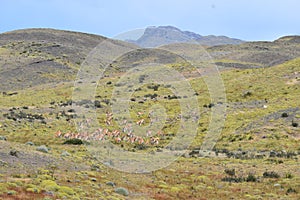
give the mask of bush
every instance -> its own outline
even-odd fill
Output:
[[[267,171],[263,173],[263,177],[266,178],[280,178],[280,175],[277,173],[273,171],[269,172],[268,173]]]
[[[281,117],[285,118],[288,117],[288,113],[282,113]]]
[[[158,91],[158,90],[160,86],[159,84],[157,85],[148,85],[147,88],[149,89],[153,89],[154,91]]]
[[[12,150],[8,153],[12,156],[18,157],[18,153],[20,153],[16,150]]]
[[[29,141],[30,142],[25,143],[27,144],[25,145],[34,146],[34,143]]]
[[[294,122],[292,122],[292,126],[294,127],[298,127],[298,123]]]
[[[124,196],[128,196],[129,194],[128,190],[122,187],[118,188],[117,189],[116,187],[115,192]]]
[[[42,145],[38,147],[37,146],[36,150],[44,153],[48,153],[49,149],[44,145]]]
[[[0,136],[0,140],[2,140],[6,141],[8,139],[4,136]]]
[[[286,193],[288,194],[291,193],[296,193],[298,192],[294,189],[290,187],[290,189],[289,187]]]
[[[70,139],[66,140],[63,144],[76,145],[82,145],[83,143],[83,141],[79,139],[75,138]]]
[[[99,100],[95,100],[94,103],[95,107],[97,108],[101,108],[102,106],[101,107],[101,102]]]
[[[67,157],[72,155],[66,151],[64,151],[60,154],[62,155],[60,156]]]
[[[292,179],[294,176],[290,173],[289,172],[285,174],[285,178],[290,179]]]
[[[150,97],[152,99],[156,98],[158,96],[155,92],[155,94],[147,94],[143,96],[146,98]]]
[[[249,173],[246,179],[245,178],[246,182],[257,182],[257,178],[254,176],[256,175],[250,174]]]
[[[242,96],[245,98],[248,97],[252,96],[252,91],[244,91]]]
[[[221,181],[226,182],[240,183],[245,181],[245,179],[241,177],[224,177],[226,178],[222,178]]]
[[[44,190],[56,192],[58,191],[60,187],[56,184],[57,183],[51,180],[44,180],[41,182],[41,186]]]
[[[139,79],[139,83],[143,83],[145,79],[147,76],[145,75],[140,75]]]
[[[147,149],[147,146],[144,144],[138,144],[134,146],[134,148],[139,150],[143,150]]]
[[[7,190],[7,195],[13,195],[17,194],[17,192],[13,190],[9,190],[8,192]]]
[[[235,176],[235,169],[225,169],[224,172],[230,176]]]
[[[106,185],[114,187],[116,186],[114,182],[108,181],[110,182],[106,182]]]

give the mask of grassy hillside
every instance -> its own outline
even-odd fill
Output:
[[[289,60],[299,57],[300,47],[299,36],[287,36],[279,39],[273,42],[249,42],[238,45],[227,45],[208,47],[204,47],[212,58],[214,59],[217,65],[223,68],[243,68],[241,69],[253,68],[268,67],[276,65],[281,64]],[[195,44],[171,44],[161,47],[164,49],[177,53],[181,54],[183,51],[188,58],[193,58],[203,52],[202,47]]]
[[[88,101],[73,102],[74,80],[84,56],[103,38],[99,36],[52,30],[38,30],[17,31],[0,35],[0,56],[1,68],[0,75],[4,85],[1,86],[0,105],[1,114],[0,119],[0,199],[200,199],[299,199],[300,187],[299,159],[300,119],[299,97],[300,93],[300,62],[298,37],[284,37],[272,43],[247,43],[236,47],[222,46],[207,49],[219,63],[234,63],[220,73],[224,83],[227,101],[222,103],[226,105],[226,121],[213,151],[201,151],[201,147],[209,128],[210,119],[213,109],[219,108],[220,102],[211,101],[204,76],[196,75],[186,77],[194,92],[188,97],[174,95],[169,84],[146,83],[148,77],[139,72],[134,75],[140,84],[124,86],[119,80],[126,75],[124,72],[141,63],[161,62],[183,74],[188,74],[195,69],[173,54],[168,54],[164,51],[139,50],[125,55],[115,62],[109,74],[98,81],[94,100]],[[108,131],[105,138],[126,151],[144,153],[151,155],[159,154],[170,141],[179,135],[182,107],[179,102],[189,100],[194,97],[198,103],[200,118],[195,118],[197,125],[196,135],[186,153],[182,149],[170,148],[171,152],[181,153],[177,160],[165,168],[142,174],[127,173],[111,169],[115,163],[111,162],[103,164],[89,151],[92,141],[81,138],[77,140],[69,140],[72,134],[81,136],[85,134],[76,129],[75,123],[78,116],[74,109],[74,104],[95,109],[98,127]],[[112,106],[116,105],[115,95],[122,89],[133,93],[128,100],[130,121],[126,122],[115,113],[111,119]],[[118,137],[124,136],[128,133],[123,128],[130,123],[136,125],[141,119],[145,120],[136,128],[146,128],[153,137],[143,136],[144,142],[126,140],[118,141]],[[165,108],[166,117],[160,132],[148,126],[154,118],[149,117],[159,104]],[[191,50],[189,45],[170,46],[162,48],[180,54],[183,50],[192,58],[197,54]],[[113,136],[116,130],[120,130],[120,136]],[[40,59],[39,63],[23,65]],[[244,64],[248,67],[241,67],[235,64]],[[154,65],[151,73],[159,67]],[[261,67],[251,67],[252,63]],[[87,124],[92,119],[86,119]],[[231,54],[226,53],[230,48]]]

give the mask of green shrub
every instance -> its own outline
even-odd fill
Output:
[[[240,183],[245,181],[245,179],[241,177],[225,177],[221,179],[221,181],[226,182],[236,183]]]
[[[7,195],[15,195],[17,192],[13,190],[9,190],[8,192],[7,190]]]
[[[289,172],[285,174],[285,178],[290,179],[292,179],[294,176]]]
[[[118,188],[117,189],[116,187],[115,192],[124,196],[128,196],[129,194],[128,190],[122,187]]]
[[[10,150],[9,154],[12,156],[18,157],[19,152],[16,150]]]
[[[25,145],[34,146],[34,143],[29,141],[30,142],[25,143],[27,144]]]
[[[244,91],[242,95],[244,98],[252,96],[253,92],[251,91]]]
[[[65,186],[61,186],[60,188],[59,186],[59,192],[64,193],[68,195],[75,195],[75,193],[73,189],[69,187]]]
[[[245,178],[246,182],[257,182],[257,178],[254,176],[256,175],[254,175],[250,173],[249,173],[246,179]]]
[[[230,176],[235,176],[235,169],[225,169],[224,172]]]
[[[60,187],[56,184],[57,183],[51,180],[43,180],[41,184],[41,187],[46,190],[48,191],[52,191],[54,192],[58,191]]]
[[[106,182],[106,185],[114,187],[116,186],[114,182],[108,181],[110,182]]]
[[[36,150],[41,152],[48,153],[49,151],[49,149],[44,145],[42,145],[38,147],[37,146]]]
[[[2,140],[6,141],[8,139],[4,136],[0,136],[0,140]]]
[[[280,178],[280,175],[277,173],[273,171],[269,172],[268,173],[267,171],[263,173],[263,177],[266,178]]]
[[[83,143],[83,141],[79,139],[75,138],[70,139],[66,140],[63,144],[76,145],[82,145]]]
[[[61,156],[66,157],[70,156],[71,154],[66,151],[63,151],[61,154]]]
[[[292,122],[292,126],[294,127],[298,127],[298,123],[294,122]]]
[[[288,188],[287,193],[286,191],[287,194],[292,193],[297,193],[297,191],[293,188],[289,187],[291,188]]]

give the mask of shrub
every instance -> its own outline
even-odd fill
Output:
[[[294,122],[292,122],[292,126],[294,127],[298,127],[298,123]]]
[[[147,88],[149,89],[153,89],[154,91],[158,91],[159,86],[160,87],[159,83],[158,85],[148,85]]]
[[[155,92],[155,94],[147,94],[143,96],[146,98],[150,97],[152,99],[156,98],[158,96]]]
[[[52,191],[54,192],[58,191],[60,187],[56,184],[57,183],[51,180],[43,180],[41,183],[41,187],[46,190],[48,191]]]
[[[8,192],[7,190],[7,195],[13,195],[17,194],[17,192],[13,190],[9,190]]]
[[[180,98],[175,95],[171,95],[173,96],[169,95],[166,97],[170,100],[175,99],[177,99]]]
[[[101,107],[101,102],[99,100],[95,100],[94,103],[95,107],[97,108],[101,108],[102,106]]]
[[[257,178],[254,176],[256,175],[254,175],[250,173],[249,173],[246,179],[245,178],[246,182],[257,182]]]
[[[117,189],[116,187],[115,192],[124,196],[128,196],[129,194],[128,190],[122,187],[118,188]]]
[[[285,178],[290,179],[292,179],[294,176],[289,172],[285,174]]]
[[[58,190],[59,190],[60,193],[64,193],[68,195],[75,195],[76,194],[72,188],[65,186],[60,186]]]
[[[134,148],[139,150],[143,150],[147,149],[147,146],[144,144],[138,144],[134,146]]]
[[[208,106],[208,108],[211,108],[215,106],[215,104],[214,103],[210,103]]]
[[[288,117],[288,113],[282,113],[281,117],[285,118]]]
[[[288,194],[291,193],[296,193],[298,192],[294,189],[290,187],[290,189],[289,187],[286,193]]]
[[[224,177],[226,178],[222,178],[221,181],[225,182],[229,182],[238,183],[243,182],[246,180],[242,177]]]
[[[34,146],[34,143],[29,141],[30,142],[25,143],[27,144],[25,145]]]
[[[235,169],[225,169],[224,172],[230,176],[235,176]]]
[[[252,91],[244,91],[242,96],[245,98],[251,96],[252,96]]]
[[[33,188],[30,187],[26,189],[27,192],[38,193],[41,191],[39,189],[35,187]]]
[[[263,177],[266,178],[280,178],[280,175],[277,173],[273,171],[269,172],[268,173],[267,171],[263,173]]]
[[[8,139],[4,136],[0,136],[0,140],[2,140],[6,141]]]
[[[18,157],[18,153],[20,153],[16,150],[12,150],[8,153],[12,156]]]
[[[66,152],[68,151],[63,151],[61,154],[61,156],[66,157],[70,156],[70,153]]]
[[[116,186],[114,182],[108,181],[110,182],[106,182],[106,185],[114,187]]]
[[[63,144],[76,145],[82,145],[83,143],[83,141],[79,139],[75,138],[70,139],[66,140]]]
[[[145,79],[147,76],[145,75],[140,75],[139,79],[139,83],[143,83]]]
[[[36,150],[44,153],[48,153],[49,149],[44,145],[42,145],[38,147],[37,146]]]

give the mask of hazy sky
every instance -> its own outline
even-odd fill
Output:
[[[93,33],[111,37],[130,30],[155,25],[172,25],[184,30],[189,30],[204,35],[225,35],[246,40],[273,40],[284,35],[300,35],[300,0],[118,0],[22,0],[0,0],[0,32],[4,32],[19,29],[37,27],[62,29]]]

